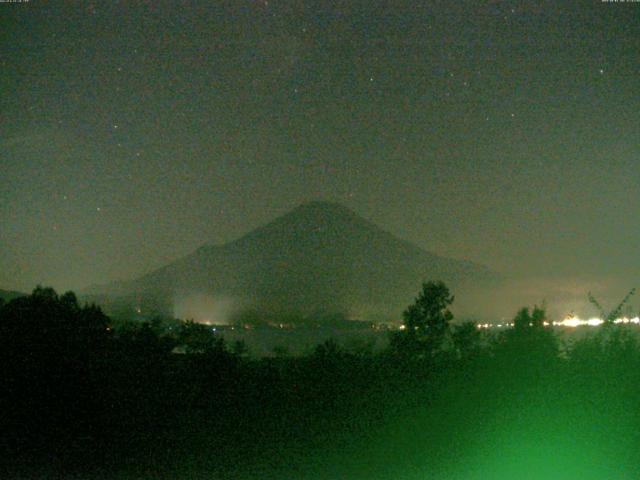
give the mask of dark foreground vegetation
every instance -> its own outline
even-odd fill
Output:
[[[420,479],[616,479],[640,477],[640,349],[633,329],[610,323],[571,345],[561,344],[551,329],[544,326],[545,312],[541,309],[519,311],[513,328],[488,337],[472,324],[456,325],[448,309],[453,300],[443,283],[427,283],[404,315],[404,330],[395,333],[387,350],[376,353],[365,348],[348,352],[330,339],[305,357],[289,357],[283,352],[268,358],[252,358],[241,343],[230,346],[204,326],[188,323],[169,329],[160,322],[115,327],[99,308],[79,305],[72,292],[60,296],[50,289],[38,288],[30,295],[0,305],[0,447],[3,478]]]

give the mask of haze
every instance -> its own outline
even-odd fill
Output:
[[[55,5],[32,2],[2,9],[0,128],[0,288],[30,291],[37,282],[62,290],[139,276],[194,251],[203,244],[228,242],[313,198],[339,202],[388,231],[434,253],[481,263],[514,279],[533,300],[585,297],[588,290],[620,297],[634,284],[640,264],[639,188],[640,114],[637,5],[593,2],[507,3],[452,2],[428,6],[415,2],[299,2],[235,1],[213,5],[168,3]]]

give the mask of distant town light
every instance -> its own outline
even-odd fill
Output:
[[[575,316],[570,316],[561,321],[547,322],[548,321],[543,322],[543,326],[549,326],[573,328],[584,326],[593,327],[597,327],[602,325],[606,322],[602,319],[594,317],[585,320]],[[475,325],[479,329],[487,329],[509,327],[514,327],[513,323],[479,323]],[[640,317],[637,316],[632,318],[625,317],[619,318],[613,321],[614,324],[622,324],[627,325],[629,324],[640,325]],[[403,329],[402,325],[400,328]]]

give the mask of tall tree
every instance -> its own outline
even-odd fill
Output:
[[[445,283],[441,281],[424,282],[420,293],[413,303],[403,313],[403,330],[392,340],[395,347],[406,352],[411,352],[431,357],[442,351],[450,333],[450,323],[453,319],[453,315],[449,309],[454,299]]]

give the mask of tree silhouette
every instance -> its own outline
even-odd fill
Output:
[[[28,351],[30,358],[47,363],[47,359],[54,361],[70,360],[93,354],[107,340],[109,320],[99,307],[94,305],[80,306],[74,293],[70,291],[59,297],[54,289],[37,286],[31,295],[14,299],[5,305],[0,311],[0,337],[5,344],[4,349],[15,353],[17,358],[22,358]]]
[[[545,308],[535,306],[531,312],[528,307],[520,309],[513,320],[514,328],[505,331],[494,340],[494,353],[510,365],[519,367],[522,373],[533,372],[545,367],[558,358],[559,352],[558,341],[552,329],[548,327]]]
[[[30,295],[13,299],[0,308],[0,374],[6,387],[0,394],[0,406],[4,412],[8,406],[12,406],[13,423],[2,427],[5,435],[17,438],[27,436],[32,449],[53,448],[52,443],[56,445],[82,437],[86,438],[93,430],[97,413],[101,411],[99,390],[103,371],[102,366],[107,362],[110,337],[108,317],[95,305],[83,306],[79,305],[76,295],[71,292],[58,296],[55,290],[38,286]]]
[[[423,283],[421,292],[415,300],[403,313],[403,330],[392,339],[392,346],[398,350],[429,357],[433,356],[442,350],[450,332],[450,325],[453,315],[448,307],[452,304],[454,299],[445,283],[441,281],[431,281]]]
[[[515,330],[519,332],[528,331],[531,329],[536,330],[542,329],[546,320],[546,311],[542,307],[535,306],[532,312],[530,313],[528,306],[519,310],[513,321]]]
[[[607,314],[604,309],[590,291],[588,294],[588,298],[591,304],[594,305],[600,314],[603,321],[607,324],[611,324],[618,318],[619,318],[624,308],[628,303],[631,298],[636,292],[636,288],[632,288],[618,305]]]
[[[202,324],[190,320],[183,323],[180,328],[178,334],[178,344],[184,346],[186,353],[212,353],[221,354],[226,352],[226,345],[223,337],[217,336],[212,331],[210,326]]]
[[[459,358],[465,360],[477,356],[481,349],[481,333],[475,322],[468,321],[455,326],[452,335],[452,339],[454,347]]]

